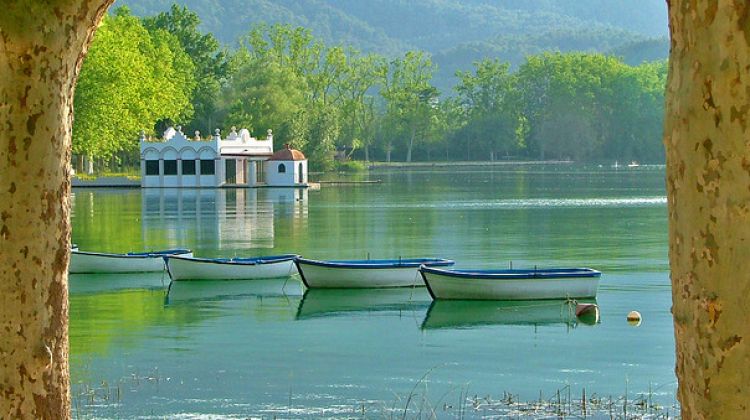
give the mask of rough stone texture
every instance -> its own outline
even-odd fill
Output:
[[[670,261],[673,290],[673,309],[677,354],[676,370],[679,381],[679,398],[685,419],[700,418],[750,419],[750,351],[750,268],[750,153],[750,138],[747,127],[750,107],[750,4],[743,1],[668,1],[671,32],[672,36],[664,139],[667,152],[667,184],[669,211]]]
[[[68,321],[67,272],[70,238],[69,211],[69,167],[74,85],[87,47],[99,22],[112,0],[0,0],[0,123],[0,418],[68,418],[70,414],[67,325]]]

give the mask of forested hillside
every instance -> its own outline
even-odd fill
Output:
[[[425,0],[185,0],[181,4],[196,12],[202,21],[201,29],[214,35],[222,43],[233,48],[237,45],[237,40],[258,23],[279,23],[308,28],[313,35],[329,45],[347,45],[364,52],[371,52],[393,57],[410,50],[420,50],[431,54],[437,67],[433,84],[448,91],[457,81],[454,76],[456,70],[469,68],[474,61],[489,57],[508,62],[515,68],[523,62],[525,56],[547,51],[614,52],[630,64],[666,58],[667,19],[665,2],[660,0]],[[146,16],[167,10],[174,0],[122,0],[117,4],[129,6],[135,15]],[[627,47],[650,42],[657,46],[644,56],[637,50]]]
[[[542,0],[538,1],[442,0],[186,0],[179,6],[168,0],[128,0],[105,19],[83,67],[75,98],[77,117],[72,134],[78,169],[137,163],[138,137],[159,135],[168,125],[180,125],[189,133],[213,133],[215,128],[245,127],[258,136],[273,128],[275,138],[305,151],[316,171],[359,166],[356,160],[428,160],[571,159],[578,161],[620,161],[663,162],[661,138],[668,43],[662,0],[644,0],[635,9],[630,0]]]
[[[211,32],[222,42],[230,45],[254,23],[282,23],[307,27],[316,36],[328,43],[350,43],[364,50],[382,53],[400,52],[413,48],[435,52],[464,43],[488,40],[500,36],[537,34],[560,30],[591,29],[610,27],[626,31],[645,37],[658,37],[667,35],[666,6],[662,0],[503,0],[288,0],[184,0],[179,3],[197,12],[203,23],[202,29]],[[172,0],[121,0],[117,5],[128,5],[136,15],[150,15],[169,9]]]

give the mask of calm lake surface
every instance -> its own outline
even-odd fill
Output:
[[[369,176],[383,181],[375,185],[325,186],[319,191],[276,189],[173,190],[169,189],[73,189],[73,240],[83,250],[117,252],[188,247],[198,256],[253,256],[292,252],[319,259],[442,257],[455,259],[460,268],[513,268],[587,266],[603,271],[597,302],[601,308],[601,323],[592,326],[578,323],[562,303],[432,302],[425,288],[369,291],[316,290],[305,293],[297,276],[284,280],[175,283],[167,295],[168,276],[159,273],[144,275],[72,275],[70,281],[70,338],[74,417],[134,418],[253,417],[388,417],[394,412],[425,413],[434,409],[441,418],[468,395],[501,398],[505,390],[527,400],[553,397],[558,390],[617,397],[651,393],[651,399],[667,406],[675,403],[674,347],[667,254],[667,224],[663,166],[628,169],[584,168],[563,165],[373,172]],[[624,320],[631,309],[641,311],[644,321],[636,328]],[[468,410],[462,417],[480,416],[482,412]]]

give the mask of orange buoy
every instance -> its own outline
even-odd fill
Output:
[[[637,311],[632,310],[628,313],[627,317],[627,321],[630,325],[634,326],[638,326],[642,323],[642,318],[641,314]]]

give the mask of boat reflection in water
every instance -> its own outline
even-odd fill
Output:
[[[296,276],[285,279],[235,280],[228,281],[206,280],[198,280],[186,282],[170,282],[165,301],[167,305],[189,302],[233,300],[254,297],[272,299],[294,299],[295,303],[300,300],[303,290],[302,284]]]
[[[333,317],[345,315],[351,315],[355,313],[370,314],[394,312],[401,314],[423,311],[428,307],[431,300],[426,290],[421,288],[394,288],[372,289],[309,289],[305,292],[298,308],[296,316],[298,320],[322,317]]]
[[[91,294],[133,289],[165,289],[169,283],[169,278],[165,272],[151,272],[147,273],[103,273],[69,274],[69,294],[74,295]]]
[[[423,322],[421,328],[426,329],[475,328],[484,326],[497,325],[514,325],[545,326],[564,325],[568,327],[574,327],[580,324],[594,325],[598,323],[598,317],[594,319],[589,317],[581,318],[576,318],[576,301],[568,300],[497,301],[437,300],[432,302]],[[588,303],[595,304],[596,300],[579,300],[578,303]]]

